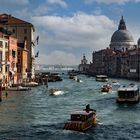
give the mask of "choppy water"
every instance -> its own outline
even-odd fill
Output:
[[[100,92],[100,87],[104,83],[96,82],[94,77],[88,77],[81,75],[79,76],[83,82],[79,83],[70,79],[69,80],[67,75],[62,75],[64,80],[61,82],[49,83],[49,87],[48,89],[44,86],[34,88],[30,91],[26,92],[9,92],[7,99],[3,92],[3,100],[0,104],[0,139],[9,140],[43,140],[41,139],[50,140],[105,140],[140,140],[140,103],[133,105],[120,105],[116,104],[116,99],[117,95],[116,92],[117,88],[113,87],[113,92],[106,94]],[[63,130],[64,123],[69,119],[70,115],[73,111],[84,109],[86,104],[90,104],[91,107],[97,110],[97,116],[98,122],[97,126],[91,128],[85,132],[78,132],[66,130]],[[64,95],[54,96],[50,96],[47,90],[53,87],[61,88],[64,91]],[[117,79],[122,84],[128,84],[132,82],[132,81]],[[110,79],[111,81],[115,79]],[[136,84],[140,85],[140,83]]]

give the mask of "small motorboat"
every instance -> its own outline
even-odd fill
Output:
[[[16,87],[9,87],[5,90],[10,91],[27,91],[32,89],[30,87],[26,87],[18,86]]]
[[[60,89],[54,88],[53,88],[49,90],[50,95],[61,95],[65,92]]]
[[[36,82],[26,82],[28,83],[23,83],[22,86],[25,87],[35,87],[40,85]]]
[[[86,109],[84,109],[81,111],[75,111],[75,112],[71,114],[71,116],[70,120],[67,121],[64,126],[64,129],[68,130],[83,131],[84,131],[96,124],[96,110],[93,109],[92,110],[88,104],[86,107]]]
[[[110,84],[106,84],[102,86],[101,89],[102,92],[111,92],[112,90],[112,85]]]
[[[114,80],[113,82],[112,80],[112,84],[115,86],[119,86],[121,84],[119,83],[118,82]]]

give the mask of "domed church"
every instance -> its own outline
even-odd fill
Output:
[[[123,15],[122,17],[119,24],[118,29],[118,30],[114,32],[111,38],[110,47],[112,50],[117,51],[125,52],[126,51],[130,48],[134,47],[135,44],[134,43],[133,37],[132,37],[131,33],[127,30],[125,22],[123,18]]]

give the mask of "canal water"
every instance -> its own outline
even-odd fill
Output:
[[[140,140],[140,103],[132,105],[119,105],[116,103],[117,91],[118,86],[113,86],[113,91],[110,93],[101,93],[100,89],[103,83],[99,82],[96,82],[94,77],[89,77],[82,75],[78,75],[83,82],[79,83],[73,80],[69,79],[67,74],[62,73],[63,81],[59,82],[49,83],[48,85],[48,89],[44,85],[34,88],[30,91],[24,92],[15,92],[9,91],[7,99],[4,92],[3,95],[3,100],[0,104],[0,139],[9,140],[72,140],[129,140]],[[74,111],[81,110],[89,103],[91,107],[97,110],[97,118],[98,124],[84,132],[80,132],[65,130],[63,130],[64,123],[70,118],[70,114]],[[48,91],[51,88],[60,88],[64,91],[64,95],[50,96]],[[135,81],[131,81],[122,79],[117,79],[117,80],[121,85],[133,83]],[[116,79],[109,79],[110,83]],[[138,84],[140,87],[140,83],[135,83]]]

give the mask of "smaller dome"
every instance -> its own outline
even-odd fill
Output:
[[[139,37],[137,44],[140,45],[140,39]]]

